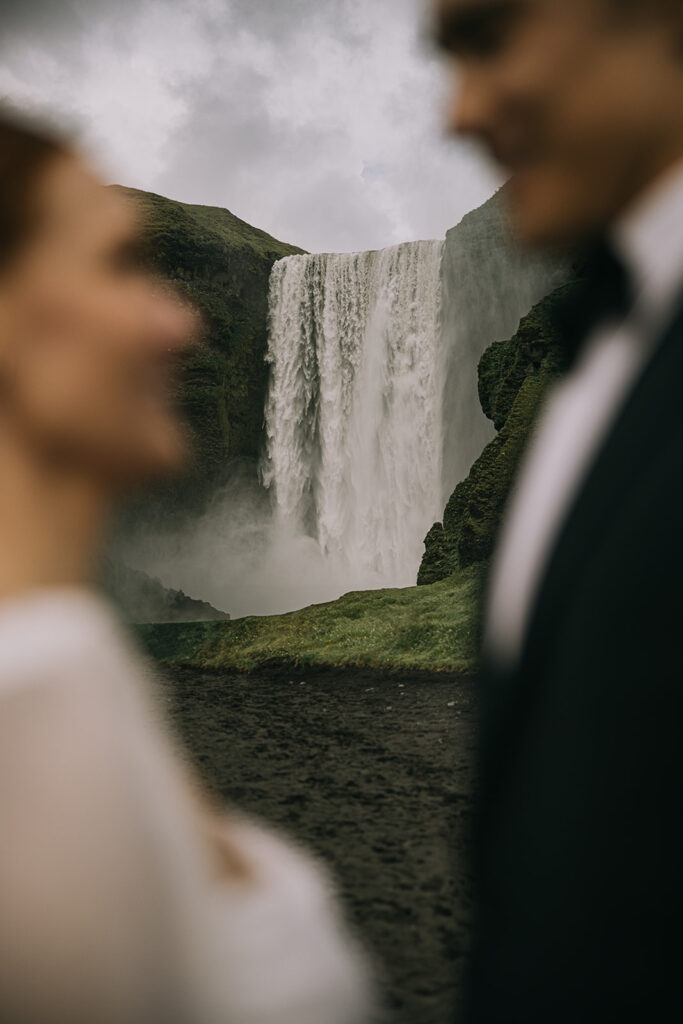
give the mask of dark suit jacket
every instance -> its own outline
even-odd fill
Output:
[[[683,1020],[683,535],[683,306],[660,343],[604,444],[568,517],[545,573],[520,662],[513,670],[502,671],[487,659],[482,683],[481,790],[478,820],[479,917],[467,1015],[469,1022],[544,1023]]]

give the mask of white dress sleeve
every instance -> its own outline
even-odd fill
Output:
[[[99,688],[86,679],[52,679],[49,684],[28,685],[3,698],[0,710],[0,1019],[31,1024],[118,1024],[162,1019],[158,1012],[177,1003],[182,993],[173,992],[173,975],[167,975],[170,947],[164,902],[156,880],[152,851],[140,822],[125,765],[125,749]]]
[[[342,927],[328,877],[306,855],[255,824],[229,820],[230,839],[250,868],[247,880],[215,878],[183,786],[181,766],[148,696],[140,662],[110,616],[93,597],[59,601],[54,597],[0,615],[0,1020],[20,1024],[344,1024],[364,1024],[370,1003],[364,961]]]

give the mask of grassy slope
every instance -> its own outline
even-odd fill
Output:
[[[483,575],[480,566],[473,566],[435,584],[413,588],[349,593],[336,602],[314,606],[281,616],[251,617],[230,622],[150,625],[139,627],[139,634],[151,655],[164,664],[249,671],[277,663],[305,666],[360,666],[381,670],[472,671],[476,668],[479,630],[478,613]]]
[[[269,259],[274,258],[278,259],[285,256],[305,252],[301,248],[281,242],[267,233],[248,224],[225,209],[221,208],[190,204],[178,203],[177,205],[194,221],[203,232],[213,234],[223,239],[227,244],[237,247],[241,245],[249,246],[261,255]]]
[[[189,476],[155,492],[155,500],[136,505],[130,516],[134,527],[137,516],[147,520],[156,506],[164,516],[199,512],[233,459],[257,460],[260,448],[268,370],[264,359],[267,343],[268,286],[272,263],[285,256],[299,253],[303,250],[279,241],[223,209],[185,204],[154,194],[114,186],[138,206],[144,224],[148,258],[153,270],[189,298],[201,314],[204,327],[202,341],[185,363],[177,399],[194,437],[195,460]]]
[[[183,203],[155,194],[119,186],[115,187],[138,203],[154,228],[171,230],[175,227],[187,232],[198,240],[214,244],[219,239],[230,248],[250,247],[260,256],[276,259],[296,253],[303,253],[302,249],[282,242],[265,232],[246,223],[224,208]]]

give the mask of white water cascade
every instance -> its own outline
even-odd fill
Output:
[[[414,585],[427,530],[442,514],[442,412],[444,368],[440,326],[440,274],[443,242],[412,242],[380,251],[341,255],[292,256],[275,263],[270,282],[269,393],[265,409],[266,451],[261,468],[262,478],[273,494],[277,530],[286,538],[311,538],[334,597],[344,589]]]

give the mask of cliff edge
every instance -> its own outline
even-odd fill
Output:
[[[425,551],[418,577],[418,585],[431,584],[476,563],[485,563],[491,555],[503,512],[517,468],[547,390],[564,368],[565,359],[557,325],[557,307],[577,285],[571,282],[557,289],[534,306],[520,322],[517,332],[508,340],[493,343],[484,353],[478,366],[478,391],[482,409],[497,431],[496,436],[488,443],[464,480],[457,485],[445,509],[443,522],[434,524],[425,539]]]

